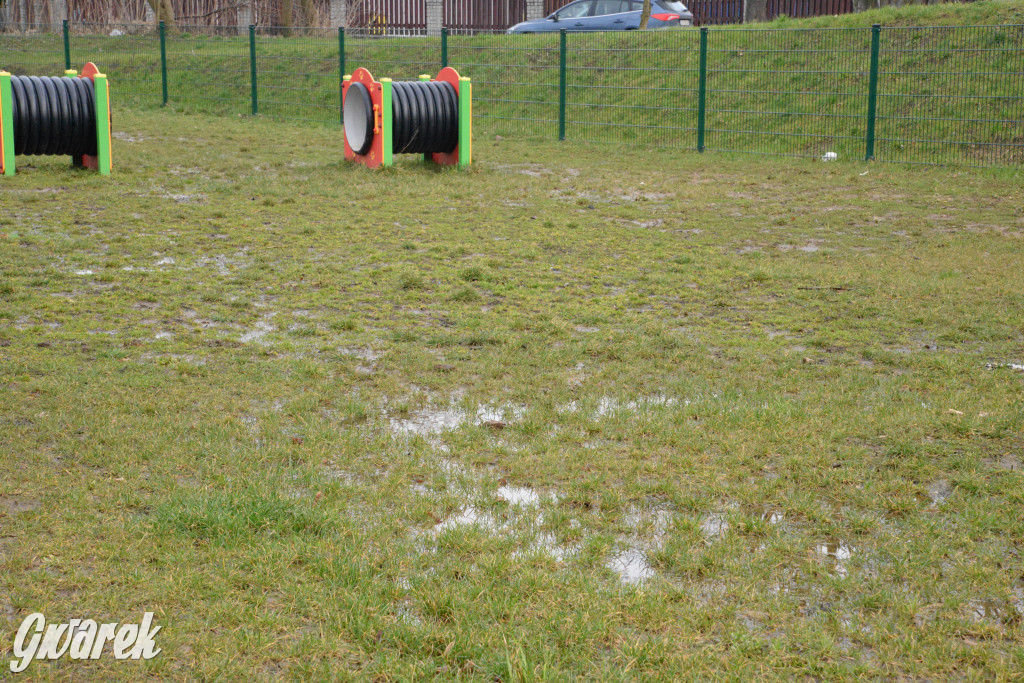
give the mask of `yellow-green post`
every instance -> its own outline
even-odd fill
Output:
[[[426,162],[430,162],[434,159],[432,153],[428,152],[423,154],[423,160]],[[430,76],[426,74],[421,74],[418,78],[420,82],[425,82],[432,80]]]
[[[95,74],[93,78],[95,86],[95,95],[98,169],[101,175],[111,175],[111,135],[110,124],[109,91],[107,77],[103,74]]]
[[[382,167],[390,167],[393,165],[393,132],[394,128],[393,123],[393,111],[392,104],[393,90],[392,79],[388,78],[382,78],[380,82],[382,87],[382,110],[381,114],[382,128],[381,132],[382,138]]]
[[[11,82],[11,74],[5,71],[0,71],[0,166],[5,176],[15,176],[13,116],[13,98]]]
[[[472,162],[472,85],[469,77],[460,77],[459,98],[459,157],[458,164],[460,168],[468,167]]]

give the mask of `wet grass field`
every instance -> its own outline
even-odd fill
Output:
[[[446,679],[466,680],[864,678],[1013,680],[1024,670],[1024,409],[1024,283],[1020,171],[972,171],[654,151],[625,155],[620,147],[478,139],[471,171],[437,171],[407,157],[386,173],[343,164],[339,131],[254,121],[118,111],[112,178],[71,171],[64,159],[36,158],[0,184],[0,646],[6,669],[15,630],[28,613],[131,622],[154,610],[162,654],[148,662],[35,662],[26,675],[33,680]]]

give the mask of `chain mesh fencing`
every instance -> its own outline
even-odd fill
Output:
[[[342,75],[362,66],[375,76],[407,81],[451,65],[473,80],[476,129],[485,134],[761,154],[817,157],[831,152],[841,159],[871,158],[897,162],[991,166],[1024,163],[1024,26],[820,29],[728,28],[605,33],[517,34],[443,31],[441,36],[399,36],[318,28],[176,26],[173,30],[149,24],[54,26],[50,24],[0,26],[0,67],[18,74],[53,75],[93,60],[111,77],[117,104],[139,108],[169,106],[182,111],[238,116],[254,115],[339,126]]]

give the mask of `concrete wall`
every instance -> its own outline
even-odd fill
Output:
[[[240,35],[244,34],[248,34],[248,28],[254,21],[253,7],[251,2],[243,2],[237,11],[237,17],[238,31]]]
[[[329,27],[339,27],[343,26],[347,28],[347,0],[330,0],[329,5]]]
[[[426,0],[426,30],[428,36],[440,36],[443,25],[443,7],[442,0]]]

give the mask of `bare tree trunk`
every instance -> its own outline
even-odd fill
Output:
[[[317,12],[313,0],[301,0],[303,15],[303,21],[305,26],[315,26],[318,22]]]
[[[292,0],[281,0],[281,7],[280,22],[283,29],[281,33],[285,36],[291,36],[292,34],[293,19],[292,8]]]
[[[156,17],[157,22],[163,21],[166,27],[171,29],[175,24],[175,16],[173,6],[170,0],[147,0],[147,2],[152,9]]]
[[[173,27],[175,24],[175,15],[173,6],[171,0],[161,0],[162,14],[162,19],[165,23],[166,26]]]
[[[647,27],[652,11],[651,0],[644,0],[643,5],[642,12],[640,20],[639,29],[644,31]]]

